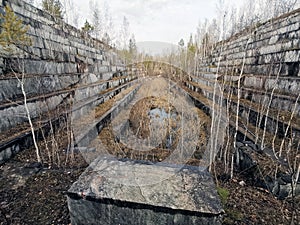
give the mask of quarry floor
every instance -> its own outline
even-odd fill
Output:
[[[33,148],[20,153],[12,159],[0,166],[0,225],[17,224],[70,224],[70,220],[69,215],[66,198],[64,192],[68,190],[72,183],[76,181],[80,174],[83,172],[87,165],[84,160],[81,160],[80,157],[75,156],[76,163],[69,164],[63,167],[51,166],[46,163],[43,166],[35,161],[35,153]]]
[[[54,165],[50,166],[46,164],[42,166],[35,161],[35,153],[33,149],[22,152],[4,164],[0,166],[0,225],[17,224],[66,224],[70,224],[69,214],[67,204],[65,193],[84,170],[87,165],[84,159],[79,155],[75,155],[73,161],[66,166],[59,168]],[[220,187],[229,191],[229,195],[224,206],[226,213],[224,219],[224,224],[299,224],[300,220],[300,200],[279,200],[265,190],[252,186],[250,180],[236,173],[234,179],[230,180],[223,176],[221,166],[216,163],[216,174]]]
[[[34,148],[21,152],[4,164],[0,166],[0,225],[23,225],[21,224],[36,225],[68,225],[71,223],[68,210],[66,192],[70,187],[78,178],[88,165],[86,156],[85,159],[79,152],[75,152],[73,156],[67,155],[67,151],[46,151],[46,147],[43,142],[38,144],[42,151],[43,164],[36,163],[36,157]],[[268,224],[272,225],[283,224],[300,224],[300,199],[293,199],[279,200],[266,190],[255,186],[250,179],[237,172],[234,173],[234,179],[229,179],[224,173],[224,169],[221,163],[216,162],[213,176],[222,193],[223,205],[225,212],[223,224]],[[47,139],[48,143],[48,147],[53,146],[57,149],[65,149],[68,144],[68,139],[67,130],[63,130],[54,137],[55,143]],[[115,141],[112,137],[108,129],[103,129],[102,135],[98,136],[108,148],[114,152],[108,152],[114,155],[118,155]],[[106,105],[101,107],[102,111],[97,111],[97,115],[102,115],[104,111],[111,107],[112,103],[108,102]],[[200,165],[200,161],[195,159],[187,163],[195,166]],[[158,159],[162,158],[163,151],[154,152]],[[150,91],[152,88],[155,93],[158,86],[155,82],[153,87],[144,89]],[[53,163],[47,162],[48,153],[52,154]],[[133,157],[135,160],[140,158]]]

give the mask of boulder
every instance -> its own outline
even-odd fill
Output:
[[[92,163],[68,191],[68,205],[71,217],[71,222],[73,225],[80,224],[98,224],[105,225],[128,224],[132,225],[151,224],[155,225],[166,224],[221,224],[221,219],[223,211],[213,180],[211,176],[206,169],[197,167],[175,165],[157,164],[146,162],[126,160],[121,160],[111,157],[99,157]]]

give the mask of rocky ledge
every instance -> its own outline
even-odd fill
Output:
[[[221,224],[221,218],[223,211],[212,177],[204,168],[175,165],[167,165],[160,163],[155,164],[147,162],[126,160],[121,160],[111,157],[98,157],[86,170],[68,191],[68,205],[71,217],[72,224],[132,224],[156,224]]]

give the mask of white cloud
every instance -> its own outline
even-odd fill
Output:
[[[216,0],[212,1],[202,0],[146,0],[107,0],[114,18],[114,24],[121,24],[123,16],[125,16],[129,19],[131,31],[135,34],[137,41],[162,41],[174,43],[176,44],[181,38],[188,38],[189,34],[195,31],[198,23],[199,19],[210,18],[214,16],[215,12],[214,6]],[[73,0],[79,7],[83,18],[89,18],[90,14],[88,1],[83,3],[81,0]],[[100,0],[96,2],[101,6],[105,0]]]

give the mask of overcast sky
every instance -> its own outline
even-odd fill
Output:
[[[217,0],[106,0],[109,6],[114,20],[115,26],[119,26],[122,22],[124,16],[126,16],[130,23],[130,31],[135,34],[136,40],[137,42],[144,41],[160,41],[177,44],[181,38],[187,39],[190,33],[195,31],[199,20],[203,20],[206,18],[212,18],[216,12],[216,4]],[[89,18],[89,6],[88,1],[77,0],[73,0],[83,18]],[[101,6],[105,0],[98,0],[98,4]]]

